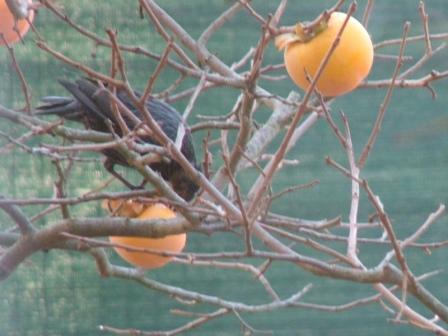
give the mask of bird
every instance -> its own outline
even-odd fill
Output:
[[[59,83],[70,93],[72,97],[50,96],[42,98],[41,103],[35,110],[35,115],[56,115],[63,119],[79,122],[87,129],[108,133],[112,132],[121,137],[123,132],[112,106],[112,99],[110,93],[105,89],[109,85],[87,78],[80,78],[73,81],[60,79]],[[168,104],[162,101],[149,96],[144,104],[154,120],[165,134],[174,142],[176,139],[179,127],[183,124],[185,132],[180,150],[188,161],[200,172],[200,168],[197,162],[191,133],[178,111]],[[164,180],[170,183],[174,191],[186,201],[190,201],[195,195],[199,189],[198,185],[189,177],[178,163],[171,159],[165,157],[148,164],[149,167],[160,174]],[[116,164],[129,167],[130,165],[120,152],[112,148],[101,150],[105,156],[104,167],[114,176],[131,189],[142,189],[146,181],[138,186],[133,185],[113,169]],[[131,111],[136,118],[130,117],[123,113],[122,118],[131,131],[137,127],[141,127],[143,117],[124,88],[117,88],[115,94],[119,101]],[[137,143],[146,144],[160,145],[149,132],[136,131]],[[135,90],[135,95],[139,100],[143,95]]]

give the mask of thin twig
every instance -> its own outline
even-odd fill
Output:
[[[398,76],[397,81],[402,80],[406,78],[415,72],[419,69],[436,54],[443,50],[447,47],[447,43],[443,43],[434,49],[429,53],[426,52],[429,50],[426,50],[425,54],[413,65],[404,71]]]
[[[242,1],[238,1],[236,2],[219,16],[219,17],[212,21],[212,22],[202,33],[198,39],[197,43],[205,46],[213,34],[217,31],[227,22],[235,15],[239,12],[242,7],[242,2],[251,1],[249,0]]]
[[[174,336],[188,331],[196,328],[212,320],[220,317],[230,313],[230,309],[221,308],[211,313],[203,314],[198,318],[192,321],[188,322],[181,326],[167,331],[159,331],[147,332],[139,330],[133,329],[121,329],[105,325],[99,325],[98,327],[100,331],[110,332],[117,335],[128,335],[151,336]]]
[[[203,75],[200,79],[186,107],[182,116],[182,119],[186,122],[190,115],[193,110],[194,106],[199,95],[203,90],[203,89],[207,83],[206,78],[207,71],[204,71]]]
[[[360,192],[360,187],[358,182],[359,178],[360,170],[357,166],[356,163],[354,151],[348,119],[342,112],[341,114],[345,127],[346,137],[345,135],[346,143],[345,141],[346,147],[345,148],[350,168],[350,174],[354,177],[351,181],[351,203],[349,217],[349,231],[347,249],[347,255],[355,266],[358,267],[363,266],[358,257],[357,247],[358,237],[358,226],[357,228],[359,206]]]
[[[353,175],[352,175],[351,171],[347,169],[341,165],[331,158],[332,157],[327,156],[325,159],[326,164],[335,168],[347,177],[357,182],[357,183],[361,183],[363,182],[360,178]]]
[[[405,22],[403,29],[403,33],[402,42],[400,46],[399,56],[393,73],[392,78],[384,99],[380,106],[378,113],[377,118],[366,145],[365,146],[362,151],[358,162],[358,166],[361,170],[364,167],[365,163],[380,131],[383,119],[387,108],[389,104],[392,97],[392,93],[394,88],[395,81],[398,77],[399,72],[403,62],[402,58],[404,54],[404,50],[407,42],[407,36],[410,26],[410,22]]]
[[[277,234],[292,241],[300,243],[311,247],[316,250],[338,259],[338,260],[350,265],[351,261],[349,258],[335,250],[328,247],[319,243],[308,238],[304,238],[297,235],[281,229],[269,226],[264,225],[262,226],[269,231]]]
[[[160,21],[157,15],[148,4],[146,0],[139,0],[139,2],[142,7],[148,15],[151,20],[156,28],[158,32],[168,44],[172,42],[172,49],[189,68],[198,69],[198,67],[195,62],[193,62],[187,54],[174,42],[172,38],[167,32]]]
[[[445,210],[445,206],[444,204],[440,204],[437,210],[429,215],[426,221],[410,236],[402,241],[401,246],[402,249],[406,248],[406,247],[414,242],[423,235],[434,222],[435,222],[444,214]]]
[[[427,54],[431,54],[432,52],[431,39],[430,37],[429,26],[428,14],[426,13],[424,0],[419,2],[419,8],[418,6],[420,16],[421,16],[423,27],[425,39],[426,53]]]
[[[374,1],[376,0],[368,0],[364,11],[362,19],[362,23],[367,30],[369,22],[371,12],[372,12],[374,5]]]
[[[233,269],[242,270],[251,273],[255,279],[257,279],[262,284],[266,291],[271,297],[274,300],[280,300],[280,298],[262,272],[256,267],[250,264],[245,263],[233,262],[226,262],[215,260],[197,260],[193,257],[194,258],[187,258],[183,259],[179,258],[174,259],[175,262],[188,265],[207,267],[212,267],[226,269]]]
[[[341,6],[343,5],[344,1],[345,0],[338,0],[334,6],[329,9],[324,10],[316,19],[311,22],[305,24],[304,28],[304,32],[306,33],[312,31],[324,21],[327,22],[331,16],[332,13],[338,11]],[[349,7],[347,14],[349,17],[354,11],[352,13]],[[353,2],[351,6],[354,4]]]
[[[167,63],[170,51],[172,50],[172,46],[173,44],[172,40],[169,40],[161,56],[161,58],[156,67],[154,71],[148,80],[146,86],[140,99],[142,103],[146,102],[146,101],[151,93],[152,93],[154,84],[156,80],[159,76],[162,70]]]
[[[317,185],[319,184],[319,180],[314,180],[308,183],[285,188],[285,189],[278,192],[274,194],[270,197],[271,201],[276,200],[274,199],[280,198],[284,195],[290,193],[295,192],[299,190],[307,189],[312,188]]]
[[[31,113],[31,96],[29,88],[27,82],[15,55],[14,48],[10,46],[10,45],[5,38],[3,34],[4,33],[0,33],[0,38],[1,38],[4,45],[6,46],[11,58],[12,63],[15,70],[19,78],[21,84],[22,90],[25,100],[26,103],[25,108],[26,113],[30,115]]]
[[[397,45],[401,44],[402,40],[402,38],[393,39],[382,41],[374,45],[374,50],[389,46],[393,45]],[[437,34],[430,34],[429,36],[430,40],[448,40],[448,33],[441,33]],[[407,43],[413,43],[421,41],[426,39],[426,37],[423,33],[422,35],[412,36],[407,39]]]
[[[235,192],[237,203],[241,212],[243,220],[242,224],[244,229],[245,237],[246,250],[249,256],[252,253],[253,249],[252,241],[251,232],[252,221],[250,221],[247,215],[245,207],[243,201],[239,184],[237,183],[233,174],[230,168],[229,158],[223,155],[223,157],[229,178],[229,180]]]
[[[407,295],[409,283],[413,286],[417,286],[417,282],[410,270],[404,255],[404,253],[396,237],[396,235],[389,217],[385,211],[384,212],[383,206],[379,199],[379,197],[374,194],[367,182],[368,181],[363,180],[362,186],[367,193],[369,199],[372,204],[375,208],[381,221],[393,248],[397,260],[404,274],[402,282],[402,300],[400,309],[396,318],[398,320],[404,312],[404,311],[407,306]]]

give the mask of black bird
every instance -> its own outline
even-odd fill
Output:
[[[112,129],[117,135],[122,136],[122,131],[112,109],[110,94],[95,82],[88,79],[82,78],[74,82],[63,80],[59,81],[64,88],[71,93],[73,97],[46,97],[42,99],[43,104],[37,107],[36,114],[40,115],[47,114],[56,115],[68,120],[82,122],[86,128],[102,132],[110,133]],[[191,200],[199,188],[186,174],[176,161],[161,157],[160,161],[150,163],[149,166],[155,171],[159,172],[166,181],[170,182],[174,190],[187,201]],[[157,99],[149,98],[145,103],[148,110],[161,129],[171,140],[175,141],[179,127],[183,122],[179,112],[169,105]],[[114,170],[114,165],[119,164],[125,166],[130,166],[123,156],[116,150],[111,148],[101,151],[106,157],[104,164],[106,169],[130,188],[139,188],[131,184]],[[122,117],[129,129],[133,130],[143,118],[138,110],[133,104],[127,92],[123,89],[116,89],[116,96],[138,119],[131,118],[122,113]],[[181,151],[191,164],[199,170],[189,128],[185,125],[185,134],[182,142]],[[137,132],[139,142],[143,144],[150,144],[161,145],[147,132]],[[142,94],[135,92],[136,97],[140,98]]]

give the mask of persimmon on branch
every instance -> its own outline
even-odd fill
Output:
[[[266,48],[280,34],[295,31],[292,26],[280,25],[283,14],[289,3],[281,0],[272,15],[263,16],[246,0],[235,1],[218,17],[212,18],[197,40],[154,0],[140,0],[135,2],[166,46],[161,54],[121,41],[114,29],[106,29],[107,38],[82,26],[50,0],[40,0],[42,7],[84,38],[109,51],[110,73],[103,73],[63,52],[40,34],[35,44],[36,49],[54,60],[77,69],[81,74],[101,83],[99,90],[108,94],[122,135],[64,126],[60,121],[48,122],[35,115],[12,110],[0,104],[0,118],[21,127],[24,133],[18,136],[4,132],[0,133],[5,143],[0,149],[0,155],[7,155],[16,149],[31,155],[39,155],[55,163],[54,196],[47,198],[14,198],[4,195],[0,198],[0,207],[10,219],[0,234],[0,245],[4,249],[0,257],[0,280],[9,277],[23,261],[36,252],[53,249],[72,250],[91,254],[102,276],[124,278],[182,301],[217,306],[200,317],[187,310],[174,312],[191,318],[190,322],[163,333],[171,336],[233,313],[245,328],[256,330],[241,317],[242,312],[255,313],[288,307],[336,312],[382,301],[393,319],[439,335],[448,335],[444,322],[448,324],[448,306],[422,285],[425,279],[438,275],[438,271],[416,275],[403,252],[407,249],[424,249],[447,248],[447,240],[420,242],[421,236],[444,214],[445,206],[441,205],[408,237],[400,240],[384,204],[363,176],[363,168],[381,130],[382,121],[396,89],[427,88],[435,95],[431,83],[448,78],[448,70],[434,70],[418,78],[410,77],[436,54],[446,51],[444,43],[436,45],[438,41],[448,39],[448,33],[433,33],[423,1],[418,9],[423,25],[424,35],[408,37],[409,24],[405,24],[401,38],[375,43],[375,51],[390,45],[400,45],[399,53],[383,58],[397,63],[389,79],[364,81],[359,88],[387,88],[383,102],[377,109],[377,120],[359,158],[355,154],[349,119],[341,113],[343,129],[339,128],[330,107],[336,98],[323,97],[317,84],[340,40],[349,19],[356,9],[355,4],[350,4],[343,24],[316,72],[308,75],[309,85],[303,97],[293,92],[284,97],[270,92],[260,84],[260,78],[276,80],[283,75],[283,66],[266,61]],[[273,193],[274,177],[284,174],[282,168],[288,164],[301,164],[286,157],[319,119],[325,119],[347,158],[348,168],[329,157],[325,162],[351,181],[349,220],[345,224],[339,216],[333,219],[309,220],[271,211],[272,201],[318,184],[317,180]],[[137,269],[112,265],[103,249],[112,247],[128,251],[174,257],[173,262],[200,268],[247,272],[263,286],[266,295],[265,303],[253,305],[248,297],[236,301],[159,282]],[[238,93],[232,111],[219,117],[204,115],[190,130],[215,130],[218,136],[204,139],[203,172],[198,171],[180,150],[185,128],[179,126],[175,139],[168,137],[153,118],[145,103],[147,97],[158,97],[168,101],[188,99],[181,118],[188,123],[191,114],[197,114],[198,98],[208,90],[218,90],[228,86]],[[311,284],[295,289],[295,294],[285,298],[278,294],[267,273],[271,265],[280,261],[287,262],[305,272],[323,277],[372,286],[378,294],[345,303],[330,305],[305,302],[306,294],[314,289]],[[84,194],[73,195],[64,187],[81,160],[91,160],[82,155],[87,152],[99,152],[107,149],[116,150],[154,189],[110,192],[108,180]],[[208,253],[197,251],[175,253],[106,242],[101,238],[109,236],[161,237],[185,232],[210,235],[222,231],[241,242],[239,250]],[[79,218],[71,205],[108,200],[130,199],[145,202],[163,202],[176,210],[176,218],[167,220],[118,217]],[[208,41],[240,11],[255,19],[254,28],[260,32],[258,40],[237,60],[228,65],[209,49]],[[190,202],[179,196],[168,182],[148,165],[156,156],[175,161],[200,188],[200,193]],[[155,71],[147,77],[142,96],[137,96],[127,74],[126,52],[155,61]],[[371,268],[365,265],[359,247],[366,244],[390,247],[380,262]],[[301,33],[307,33],[326,25],[334,11],[339,11],[344,1],[335,1],[335,6],[323,10],[316,19],[302,26]],[[27,110],[32,111],[28,97],[32,91],[10,45],[10,56],[21,82]],[[360,196],[364,193],[376,213],[371,223],[361,223],[359,217]],[[155,83],[160,80],[164,67],[177,71],[178,78],[161,92],[154,92]],[[250,190],[244,190],[238,182],[239,173],[252,166],[258,178]],[[425,53],[416,62],[405,55],[405,45],[412,42],[425,44]],[[61,211],[61,219],[41,228],[34,224],[53,211]],[[273,111],[268,120],[258,127],[254,126],[261,105]],[[117,96],[117,90],[124,90],[140,114],[140,119]],[[46,206],[45,210],[28,217],[21,208],[37,204]],[[149,132],[160,145],[142,144],[138,137],[141,132]],[[367,27],[375,1],[367,1],[362,21]],[[65,140],[64,145],[45,144],[46,135],[53,135]],[[366,238],[365,230],[382,230],[384,238]],[[117,334],[131,332],[110,326],[101,326],[101,330]],[[279,134],[283,139],[271,154],[266,151]],[[301,253],[291,243],[311,249],[311,254]],[[427,310],[416,309],[409,296],[419,301]],[[345,245],[345,254],[333,246],[335,241]],[[133,130],[124,122],[131,117],[137,126]],[[187,79],[193,79],[189,87],[180,89]],[[223,164],[212,163],[219,154]],[[138,331],[146,335],[162,333]],[[229,141],[231,133],[236,140]]]

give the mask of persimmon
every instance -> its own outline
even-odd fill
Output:
[[[20,41],[30,28],[30,22],[32,22],[34,18],[34,10],[29,10],[27,19],[20,19],[16,21],[8,6],[7,5],[5,0],[0,0],[0,32],[8,44],[12,44]],[[5,45],[4,40],[0,38],[0,45]],[[32,4],[32,0],[27,0],[30,5]]]
[[[317,83],[316,89],[325,96],[333,97],[345,94],[355,89],[360,83],[369,74],[373,61],[374,52],[372,42],[368,33],[361,23],[353,17],[350,17],[343,32],[339,43],[330,58]],[[297,24],[295,33],[284,34],[277,37],[276,44],[280,50],[284,49],[284,60],[287,72],[296,85],[303,89],[307,90],[319,67],[336,38],[347,16],[344,12],[333,12],[327,23],[318,26],[318,30],[309,35],[304,32],[303,25]]]
[[[120,216],[143,219],[170,219],[176,216],[174,212],[162,203],[158,203],[152,204],[145,208],[141,212],[141,203],[133,201],[109,200],[105,202],[108,209]],[[124,245],[135,248],[144,248],[164,252],[172,252],[177,253],[182,251],[186,242],[186,233],[171,235],[160,238],[149,238],[121,236],[113,236],[109,237],[110,241],[115,244]],[[118,247],[114,247],[115,251],[119,254],[121,258],[136,267],[140,267],[146,269],[150,269],[159,268],[171,261],[173,257],[169,257],[143,252],[137,252],[131,251]]]

